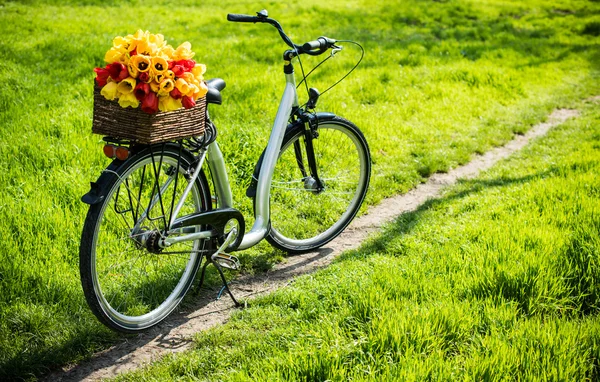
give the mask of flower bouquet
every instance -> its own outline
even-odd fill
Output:
[[[119,138],[130,139],[144,143],[152,143],[178,139],[201,134],[204,130],[206,104],[205,96],[208,90],[203,77],[207,67],[192,60],[193,54],[190,42],[184,42],[175,49],[167,43],[162,35],[137,30],[136,34],[115,38],[104,59],[108,64],[103,68],[95,68],[96,84],[94,99],[94,119],[93,132]]]

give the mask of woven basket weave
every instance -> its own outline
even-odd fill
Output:
[[[148,114],[144,112],[139,108],[122,108],[117,101],[109,101],[100,94],[100,88],[96,86],[94,92],[94,108],[92,132],[114,138],[131,140],[139,143],[148,144],[170,141],[201,135],[205,131],[206,108],[206,97],[196,100],[196,106],[189,109],[180,109],[173,111]]]

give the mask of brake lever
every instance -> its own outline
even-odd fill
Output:
[[[338,52],[342,51],[343,47],[342,46],[332,45],[331,51],[331,55],[332,57]]]

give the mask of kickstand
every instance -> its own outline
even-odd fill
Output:
[[[201,275],[200,284],[197,291],[197,295],[204,281],[206,268],[207,268],[208,264],[213,264],[217,270],[223,283],[223,287],[219,293],[217,299],[218,301],[224,288],[225,289],[233,301],[236,307],[242,306],[233,295],[228,285],[227,281],[223,272],[221,263],[226,267],[232,269],[239,269],[239,259],[236,257],[225,253],[224,250],[236,239],[237,229],[233,228],[228,234],[226,238],[217,251],[210,255],[206,255],[206,260],[203,266]]]
[[[233,301],[236,307],[242,306],[233,295],[229,288],[227,281],[221,267],[217,262],[213,261],[207,256],[207,258],[202,268],[200,280],[198,286],[194,295],[199,296],[201,288],[204,282],[206,270],[209,264],[213,264],[217,270],[223,282],[223,286],[218,295],[217,300],[220,299],[223,290],[226,290]]]
[[[223,288],[226,290],[233,301],[236,307],[238,307],[243,306],[236,299],[232,293],[229,287],[224,274],[222,270],[220,265],[216,262],[212,261],[213,264],[217,270],[218,271],[223,283]],[[219,296],[220,298],[220,294],[219,292]]]
[[[207,258],[202,268],[201,275],[198,287],[197,288],[194,295],[197,296],[199,296],[201,288],[203,285],[205,278],[205,274],[207,266],[212,262],[209,258]]]

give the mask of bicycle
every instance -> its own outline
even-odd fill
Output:
[[[228,21],[266,23],[275,27],[289,48],[284,54],[285,88],[267,145],[257,162],[247,195],[253,199],[255,222],[247,233],[243,215],[235,208],[222,153],[216,140],[216,127],[207,112],[206,130],[202,136],[170,142],[147,145],[106,137],[105,150],[116,152],[116,157],[82,198],[90,207],[84,224],[80,248],[80,275],[85,298],[92,311],[103,324],[121,332],[136,332],[150,328],[165,319],[179,304],[191,286],[201,265],[202,271],[199,285],[203,284],[206,268],[210,263],[216,267],[226,290],[235,304],[240,305],[229,289],[222,268],[239,268],[239,261],[231,252],[250,248],[265,239],[275,247],[291,253],[311,251],[328,243],[341,233],[356,215],[365,197],[370,179],[371,159],[367,142],[361,131],[352,123],[331,113],[314,112],[320,93],[315,89],[309,89],[309,101],[303,107],[299,104],[292,61],[303,54],[318,56],[330,50],[332,54],[342,49],[336,40],[325,37],[299,45],[294,44],[276,20],[269,18],[265,10],[255,16],[228,14]],[[221,79],[208,80],[207,104],[221,104],[225,82]],[[297,225],[299,216],[306,224]],[[212,181],[211,191],[207,170]]]

